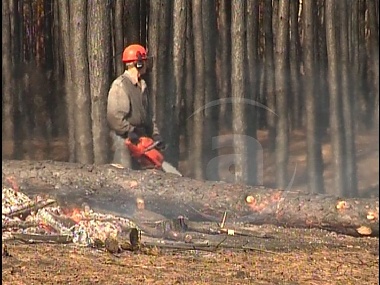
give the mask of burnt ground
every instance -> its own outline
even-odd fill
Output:
[[[271,238],[228,237],[223,244],[235,245],[234,249],[226,249],[221,246],[216,250],[186,250],[152,249],[142,252],[132,252],[126,251],[116,255],[97,249],[78,247],[71,244],[23,244],[15,241],[7,242],[7,249],[10,256],[2,256],[2,284],[378,284],[379,272],[378,238],[356,238],[316,229],[296,229],[263,225],[253,229],[259,233],[264,233]],[[378,197],[378,143],[374,143],[374,136],[364,135],[357,140],[358,160],[359,190],[365,196]],[[305,189],[303,164],[305,161],[304,138],[303,134],[294,134],[295,139],[291,145],[291,162],[299,163],[295,186],[299,189]],[[334,172],[329,168],[331,156],[329,145],[325,143],[323,153],[326,165],[325,176],[327,189],[331,189],[331,178]],[[264,149],[265,185],[270,185],[273,174],[273,164],[269,153]],[[53,159],[64,160],[66,149],[59,146],[55,148],[51,157],[41,156],[30,157],[34,159]],[[53,189],[58,192],[64,189],[69,176],[74,177],[72,172],[61,179]],[[194,181],[183,179],[180,187],[194,188]],[[32,190],[36,193],[44,191],[44,187]],[[57,178],[46,177],[45,183]],[[37,153],[41,148],[33,144]],[[214,237],[223,241],[223,235]],[[94,184],[103,183],[95,180]]]

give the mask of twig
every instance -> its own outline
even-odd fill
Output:
[[[221,229],[225,227],[224,226],[226,221],[227,214],[227,211],[225,211],[221,222],[220,227]]]

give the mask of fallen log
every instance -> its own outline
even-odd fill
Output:
[[[379,199],[350,198],[343,198],[326,195],[317,195],[295,191],[285,191],[264,187],[219,182],[199,181],[193,179],[162,173],[155,170],[137,171],[116,168],[110,165],[88,165],[62,162],[44,161],[22,161],[2,160],[2,167],[3,184],[15,180],[21,190],[31,196],[43,192],[50,195],[60,203],[78,206],[85,203],[98,211],[114,213],[120,216],[131,217],[138,211],[147,211],[160,214],[170,219],[183,215],[190,220],[220,222],[225,211],[228,213],[227,223],[269,224],[290,227],[323,229],[354,236],[379,236]],[[144,202],[144,209],[138,209],[136,202],[137,198]]]

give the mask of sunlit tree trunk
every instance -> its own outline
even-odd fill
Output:
[[[75,98],[76,109],[74,113],[75,127],[76,151],[76,161],[80,163],[93,163],[93,148],[92,133],[91,110],[91,103],[88,66],[87,49],[87,35],[86,31],[87,15],[87,3],[80,1],[70,1],[70,21],[71,27],[70,34],[72,42],[72,51],[70,55],[72,58],[72,81],[74,86],[73,91]]]
[[[303,26],[304,36],[303,40],[304,70],[305,74],[304,79],[304,89],[305,99],[306,119],[307,141],[307,157],[308,179],[308,187],[310,192],[315,193],[324,193],[323,178],[323,164],[321,148],[321,139],[318,133],[318,124],[320,123],[318,103],[318,86],[315,85],[318,74],[316,67],[316,48],[315,41],[317,40],[314,32],[316,23],[313,14],[316,8],[315,2],[311,1],[306,1],[303,5]]]
[[[111,41],[110,20],[110,10],[106,2],[102,0],[94,0],[88,3],[88,49],[89,71],[89,77],[91,97],[92,136],[93,140],[94,163],[100,164],[104,164],[108,162],[109,148],[108,143],[109,131],[106,119],[107,97],[110,81],[109,71],[110,69],[110,45]]]

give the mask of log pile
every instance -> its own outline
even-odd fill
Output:
[[[347,198],[324,195],[318,195],[296,191],[284,191],[276,189],[218,182],[204,181],[199,181],[184,177],[178,177],[153,170],[141,171],[134,171],[116,168],[111,165],[84,165],[72,163],[45,161],[11,161],[3,160],[2,168],[3,176],[3,184],[12,179],[18,182],[28,195],[43,190],[63,201],[85,202],[94,209],[113,211],[118,215],[128,218],[138,213],[136,209],[136,199],[143,199],[146,209],[172,220],[181,215],[192,221],[204,221],[219,222],[224,213],[228,211],[228,222],[237,225],[242,224],[259,225],[268,224],[287,227],[302,228],[316,228],[353,236],[379,236],[379,200],[372,198]]]

